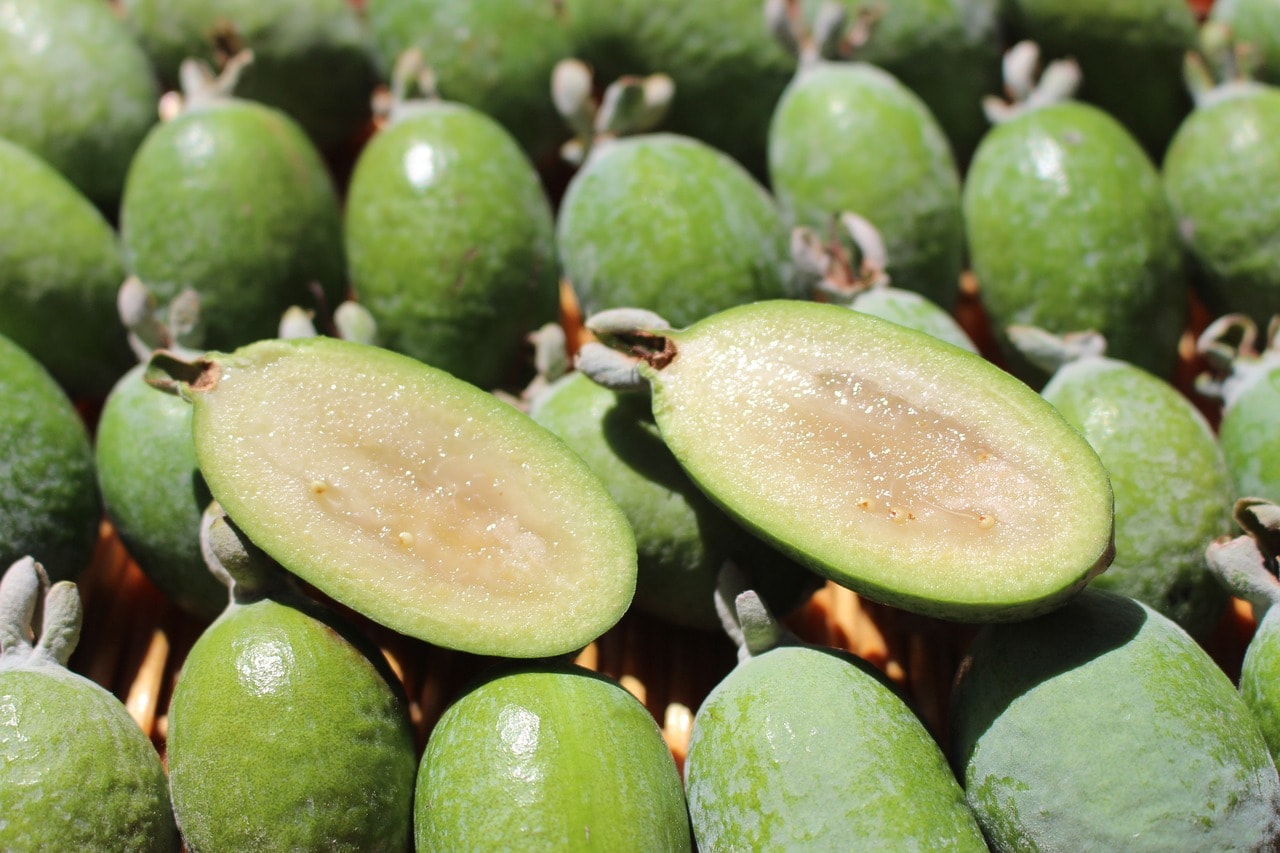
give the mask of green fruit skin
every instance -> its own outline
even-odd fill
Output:
[[[1039,43],[1044,61],[1070,56],[1080,65],[1083,79],[1078,96],[1116,117],[1130,131],[1155,162],[1159,162],[1180,121],[1190,112],[1192,103],[1181,72],[1184,54],[1197,46],[1197,23],[1190,4],[1181,0],[1002,0],[1002,14],[1008,44],[1027,38]]]
[[[1263,328],[1280,309],[1280,198],[1270,190],[1280,182],[1280,152],[1272,142],[1280,133],[1280,89],[1268,86],[1248,86],[1227,92],[1196,109],[1182,124],[1171,142],[1163,166],[1164,187],[1184,245],[1193,263],[1198,286],[1212,314],[1247,313]]]
[[[847,849],[852,842],[862,849],[921,849],[986,850],[982,835],[939,746],[909,707],[867,664],[833,650],[784,645],[740,663],[706,698],[695,716],[685,765],[691,819],[700,850]]]
[[[1208,567],[1204,551],[1211,542],[1232,532],[1233,485],[1225,457],[1209,424],[1189,400],[1168,383],[1128,363],[1106,358],[1087,358],[1061,367],[1041,392],[1090,443],[1108,470],[1115,500],[1116,556],[1108,569],[1091,584],[1143,601],[1200,639],[1206,637],[1218,623],[1229,596]]]
[[[956,303],[964,250],[960,179],[947,137],[924,102],[891,74],[867,63],[822,62],[799,72],[778,101],[768,131],[768,158],[771,186],[790,224],[809,226],[825,233],[834,215],[849,211],[865,217],[880,231],[888,256],[887,270],[895,286],[922,294],[948,310]]]
[[[563,270],[587,315],[610,308],[633,307],[656,312],[678,328],[736,304],[787,296],[791,282],[787,229],[772,198],[747,172],[724,154],[692,138],[663,133],[610,140],[595,148],[567,188],[560,208],[556,234]]]
[[[1035,325],[1059,335],[1091,328],[1106,337],[1109,355],[1131,362],[1165,379],[1173,374],[1187,310],[1187,284],[1175,226],[1155,167],[1129,133],[1111,117],[1091,105],[1070,101],[1031,110],[993,129],[981,142],[966,178],[963,196],[966,231],[972,266],[980,284],[979,294],[1010,370],[1033,385],[1042,385],[1047,377],[1011,347],[1004,331],[1010,324]]]
[[[492,0],[482,3],[457,3],[432,0],[366,0],[367,15],[384,74],[390,73],[398,56],[410,48],[418,48],[431,67],[440,97],[467,104],[492,117],[517,139],[522,148],[538,162],[555,155],[557,146],[570,135],[551,98],[550,80],[556,63],[574,54],[563,4],[549,0]]]
[[[0,811],[0,849],[18,851],[113,850],[170,852],[178,848],[178,837],[171,809],[165,775],[159,754],[117,697],[96,684],[55,664],[11,667],[0,665],[0,785],[3,807]]]
[[[817,584],[814,576],[745,532],[699,491],[661,441],[647,396],[617,394],[575,371],[552,385],[531,403],[530,413],[534,420],[563,439],[599,476],[628,519],[636,535],[639,565],[634,607],[677,625],[715,631],[722,626],[713,601],[719,571],[726,560],[732,559],[777,612],[788,612]]]
[[[1240,694],[1258,723],[1273,758],[1280,762],[1280,609],[1273,606],[1262,617],[1244,655],[1239,682]]]
[[[1091,587],[1058,610],[1029,621],[986,627],[974,642],[952,700],[951,753],[971,805],[993,849],[1270,850],[1280,843],[1280,778],[1257,725],[1229,679],[1188,634],[1144,604]]]
[[[225,48],[220,39],[253,51],[253,59],[235,83],[234,95],[277,107],[296,120],[320,149],[333,152],[350,143],[371,117],[371,97],[379,76],[366,23],[347,0],[272,0],[269,4],[252,0],[207,0],[121,0],[127,24],[151,59],[160,78],[170,87],[179,84],[179,66],[186,58],[198,58],[215,65]]]
[[[116,312],[116,295],[125,275],[120,246],[115,231],[93,204],[47,162],[15,144],[0,138],[0,195],[6,200],[0,214],[0,332],[31,352],[72,396],[100,399],[134,361]]]
[[[416,757],[405,703],[364,651],[344,636],[349,630],[327,618],[322,620],[269,598],[246,604],[233,604],[202,634],[187,656],[170,704],[167,749],[173,806],[184,841],[192,851],[251,850],[406,850],[410,844],[412,796]]]
[[[559,271],[554,240],[554,216],[535,169],[512,137],[498,123],[473,108],[449,102],[429,102],[416,107],[372,138],[358,160],[349,185],[345,215],[345,237],[354,294],[376,319],[381,343],[482,387],[494,387],[508,380],[525,344],[524,334],[557,316]]]
[[[1215,0],[1209,11],[1209,21],[1228,24],[1236,41],[1250,46],[1251,60],[1257,64],[1253,69],[1253,79],[1280,86],[1280,6],[1272,0]]]
[[[212,621],[227,605],[227,588],[211,574],[200,551],[199,534],[202,513],[212,499],[198,468],[192,437],[192,407],[187,401],[146,384],[143,365],[138,365],[123,377],[108,396],[99,416],[95,441],[95,465],[104,508],[126,550],[141,569],[169,599],[187,611]]]
[[[56,168],[108,216],[115,216],[127,169],[141,141],[156,122],[160,89],[145,54],[108,5],[92,0],[9,0],[5,5],[5,25],[0,28],[0,104],[0,136],[32,150]]]
[[[89,565],[97,542],[101,508],[90,439],[84,423],[64,392],[31,355],[0,334],[0,564],[7,566],[27,555],[33,556],[44,566],[51,580],[72,580]]]
[[[1235,484],[1236,497],[1258,497],[1280,503],[1280,437],[1275,426],[1280,422],[1280,366],[1266,366],[1234,396],[1224,408],[1219,428],[1219,439]]]
[[[866,291],[853,299],[849,306],[855,310],[922,332],[976,354],[978,350],[977,346],[951,314],[926,298],[914,292],[894,287],[877,287]]]
[[[213,102],[183,113],[152,130],[139,149],[129,171],[121,204],[120,227],[127,268],[148,286],[163,305],[186,287],[198,292],[205,335],[203,345],[211,349],[230,349],[250,341],[275,336],[282,313],[293,304],[315,307],[312,283],[318,283],[331,309],[345,296],[346,268],[339,203],[330,175],[316,149],[296,123],[279,110],[246,100],[234,99]]]
[[[549,661],[516,668],[502,668],[463,694],[443,715],[430,735],[418,772],[414,812],[416,848],[421,851],[447,851],[503,848],[531,850],[690,851],[691,839],[680,773],[656,723],[644,706],[616,682],[574,665]]]

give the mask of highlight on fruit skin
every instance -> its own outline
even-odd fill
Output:
[[[1034,390],[982,358],[916,331],[841,307],[781,299],[732,308],[680,330],[666,330],[639,315],[605,312],[587,321],[601,341],[583,348],[577,365],[594,378],[650,384],[656,423],[665,442],[695,483],[740,522],[817,572],[872,599],[928,615],[966,621],[1019,619],[1057,607],[1108,566],[1114,554],[1113,498],[1107,472],[1088,443]]]

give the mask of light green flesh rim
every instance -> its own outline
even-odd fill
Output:
[[[1107,566],[1113,551],[1112,495],[1106,471],[1086,441],[1033,389],[978,356],[877,318],[829,305],[775,300],[730,309],[673,335],[677,356],[662,370],[644,369],[654,386],[654,410],[663,438],[694,480],[730,513],[835,582],[882,601],[936,616],[965,620],[1017,618],[1054,606]]]
[[[212,494],[252,541],[287,568],[334,599],[391,629],[443,646],[479,654],[530,657],[564,654],[589,643],[619,620],[634,592],[637,553],[629,524],[598,480],[565,445],[522,413],[477,388],[419,362],[381,349],[324,337],[292,341],[263,341],[216,359],[220,369],[213,390],[192,389],[197,458]]]

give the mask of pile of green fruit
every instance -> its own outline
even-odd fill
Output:
[[[1280,57],[1280,3],[1221,0],[1198,18],[1184,0],[488,0],[5,0],[0,6],[0,723],[0,849],[295,850],[960,848],[965,849],[1280,849],[1280,579]],[[84,619],[76,583],[91,567],[103,520],[167,603],[197,628],[153,744],[111,691],[68,668]],[[852,652],[792,635],[786,617],[830,584],[919,619],[970,628],[943,719],[927,719],[901,685]],[[583,649],[638,614],[739,656],[698,699],[686,751],[666,741],[651,711],[619,682],[574,662]],[[429,731],[416,731],[403,678],[370,637],[374,627],[479,663]],[[1258,624],[1244,660],[1217,661],[1206,649],[1241,604]]]

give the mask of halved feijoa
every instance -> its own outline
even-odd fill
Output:
[[[194,402],[193,427],[197,458],[212,495],[250,539],[281,564],[335,600],[401,633],[471,653],[523,657],[555,655],[578,649],[611,627],[628,607],[634,592],[637,556],[633,534],[619,508],[587,466],[558,439],[515,408],[444,372],[385,349],[328,338],[259,341],[229,354],[212,354],[186,368],[171,363],[182,393]]]
[[[625,328],[628,317],[594,317],[590,324],[607,340],[617,340],[642,355],[636,368],[652,387],[654,416],[666,444],[699,486],[739,520],[827,577],[873,599],[934,616],[975,621],[1020,618],[1056,606],[1109,564],[1113,551],[1112,495],[1107,473],[1086,440],[1031,388],[980,357],[899,325],[832,305],[780,299],[732,308],[679,331]]]

